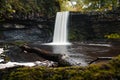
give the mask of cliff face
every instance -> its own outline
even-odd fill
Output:
[[[118,40],[120,39],[120,8],[119,6],[116,10],[104,12],[90,12],[86,13],[76,12],[70,12],[69,23],[68,32],[69,30],[69,40],[71,41],[75,41],[92,40],[110,40],[112,39],[110,38],[115,38],[111,40]],[[46,31],[47,29],[47,31],[51,39],[52,37],[54,28],[55,16],[54,16],[50,18],[39,15],[35,14],[30,13],[32,14],[30,14],[26,16],[24,16],[24,15],[20,17],[19,15],[18,19],[16,16],[18,15],[16,15],[14,19],[10,20],[8,19],[2,23],[0,23],[1,26],[3,26],[3,24],[9,23],[13,25],[20,24],[21,26],[21,24],[27,26],[27,28],[29,28],[32,26],[37,26],[38,28],[41,24],[42,27],[40,27],[43,31],[43,27]],[[13,27],[15,26],[11,26]],[[33,28],[35,27],[32,27]]]
[[[113,34],[113,36],[112,36],[113,38],[114,34],[117,34],[117,38],[116,36],[117,40],[118,38],[120,39],[118,36],[120,36],[120,8],[117,8],[117,9],[113,11],[101,12],[90,12],[85,14],[77,12],[78,13],[74,12],[71,12],[69,29],[70,29],[70,33],[69,38],[72,40],[87,40],[102,39],[110,38],[112,37],[106,37],[106,35],[110,35]]]

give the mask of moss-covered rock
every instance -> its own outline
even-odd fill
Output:
[[[93,64],[89,66],[85,67],[80,67],[76,66],[70,67],[60,67],[56,68],[40,67],[22,67],[12,68],[1,70],[0,71],[1,76],[1,80],[115,80],[113,79],[118,80],[120,79],[120,56],[119,56],[115,58],[108,63],[103,63]]]

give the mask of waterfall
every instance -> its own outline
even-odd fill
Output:
[[[67,28],[68,24],[69,12],[67,11],[65,12],[57,12],[56,18],[54,31],[53,40],[52,44],[59,45],[66,45],[70,44],[67,39],[68,39],[68,34],[67,30],[69,30]]]
[[[70,45],[70,43],[68,41],[68,30],[67,32],[68,28],[67,30],[69,16],[69,12],[67,11],[63,12],[57,12],[55,23],[54,33],[53,38],[53,42],[51,43],[44,43],[44,45]]]

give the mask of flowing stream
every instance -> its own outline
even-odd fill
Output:
[[[29,44],[33,45],[31,46],[33,47],[37,47],[44,50],[48,51],[54,54],[60,54],[64,55],[63,58],[67,61],[74,65],[86,66],[91,61],[97,58],[98,57],[113,57],[119,55],[120,51],[120,46],[116,46],[109,44],[95,44],[94,42],[92,43],[81,43],[79,42],[70,44],[68,41],[68,28],[67,28],[69,16],[69,12],[58,12],[56,16],[55,28],[54,31],[53,42],[49,43],[48,43],[45,45],[44,46],[42,42],[46,40],[46,39],[44,40],[45,36],[46,38],[45,32],[43,32],[37,28],[33,28],[24,30],[25,29],[11,30],[5,31],[3,32],[4,38],[1,40],[0,41],[4,43],[4,41],[8,42],[16,41],[20,41],[33,42]],[[48,61],[46,61],[36,54],[34,53],[27,53],[25,52],[23,53],[22,54],[20,49],[16,47],[12,47],[8,49],[12,50],[6,53],[6,54],[10,59],[11,62],[9,62],[6,64],[2,63],[4,59],[0,58],[1,65],[0,63],[1,68],[4,68],[5,65],[13,65],[11,66],[18,65],[24,65],[28,63],[28,65],[32,66],[39,65],[45,65],[43,64],[47,65],[45,66],[54,65],[54,62]],[[2,55],[0,52],[0,56]],[[41,61],[43,62],[40,62]],[[12,62],[14,63],[11,63]]]
[[[80,65],[84,66],[88,65],[89,62],[97,58],[98,57],[109,57],[118,55],[119,50],[117,53],[113,48],[111,45],[112,44],[93,44],[95,43],[82,44],[78,42],[77,44],[73,44],[69,45],[70,43],[68,41],[68,28],[67,28],[68,26],[69,12],[57,12],[55,24],[53,39],[53,42],[51,43],[47,43],[44,45],[40,45],[40,44],[38,45],[38,43],[35,45],[34,46],[39,45],[38,46],[36,47],[41,46],[39,47],[47,51],[51,51],[51,53],[56,54],[62,54],[65,60],[69,62],[73,65]],[[116,52],[116,54],[111,53],[113,49],[114,52]]]

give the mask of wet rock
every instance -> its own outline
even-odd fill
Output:
[[[6,52],[6,55],[9,57],[10,61],[17,62],[29,62],[40,61],[44,61],[45,59],[41,57],[34,53],[26,52],[28,51],[23,50],[17,46],[11,46],[8,50],[10,51]]]
[[[38,61],[35,62],[36,66],[40,66],[53,67],[57,67],[58,65],[58,63],[56,62],[46,60],[42,62]]]

